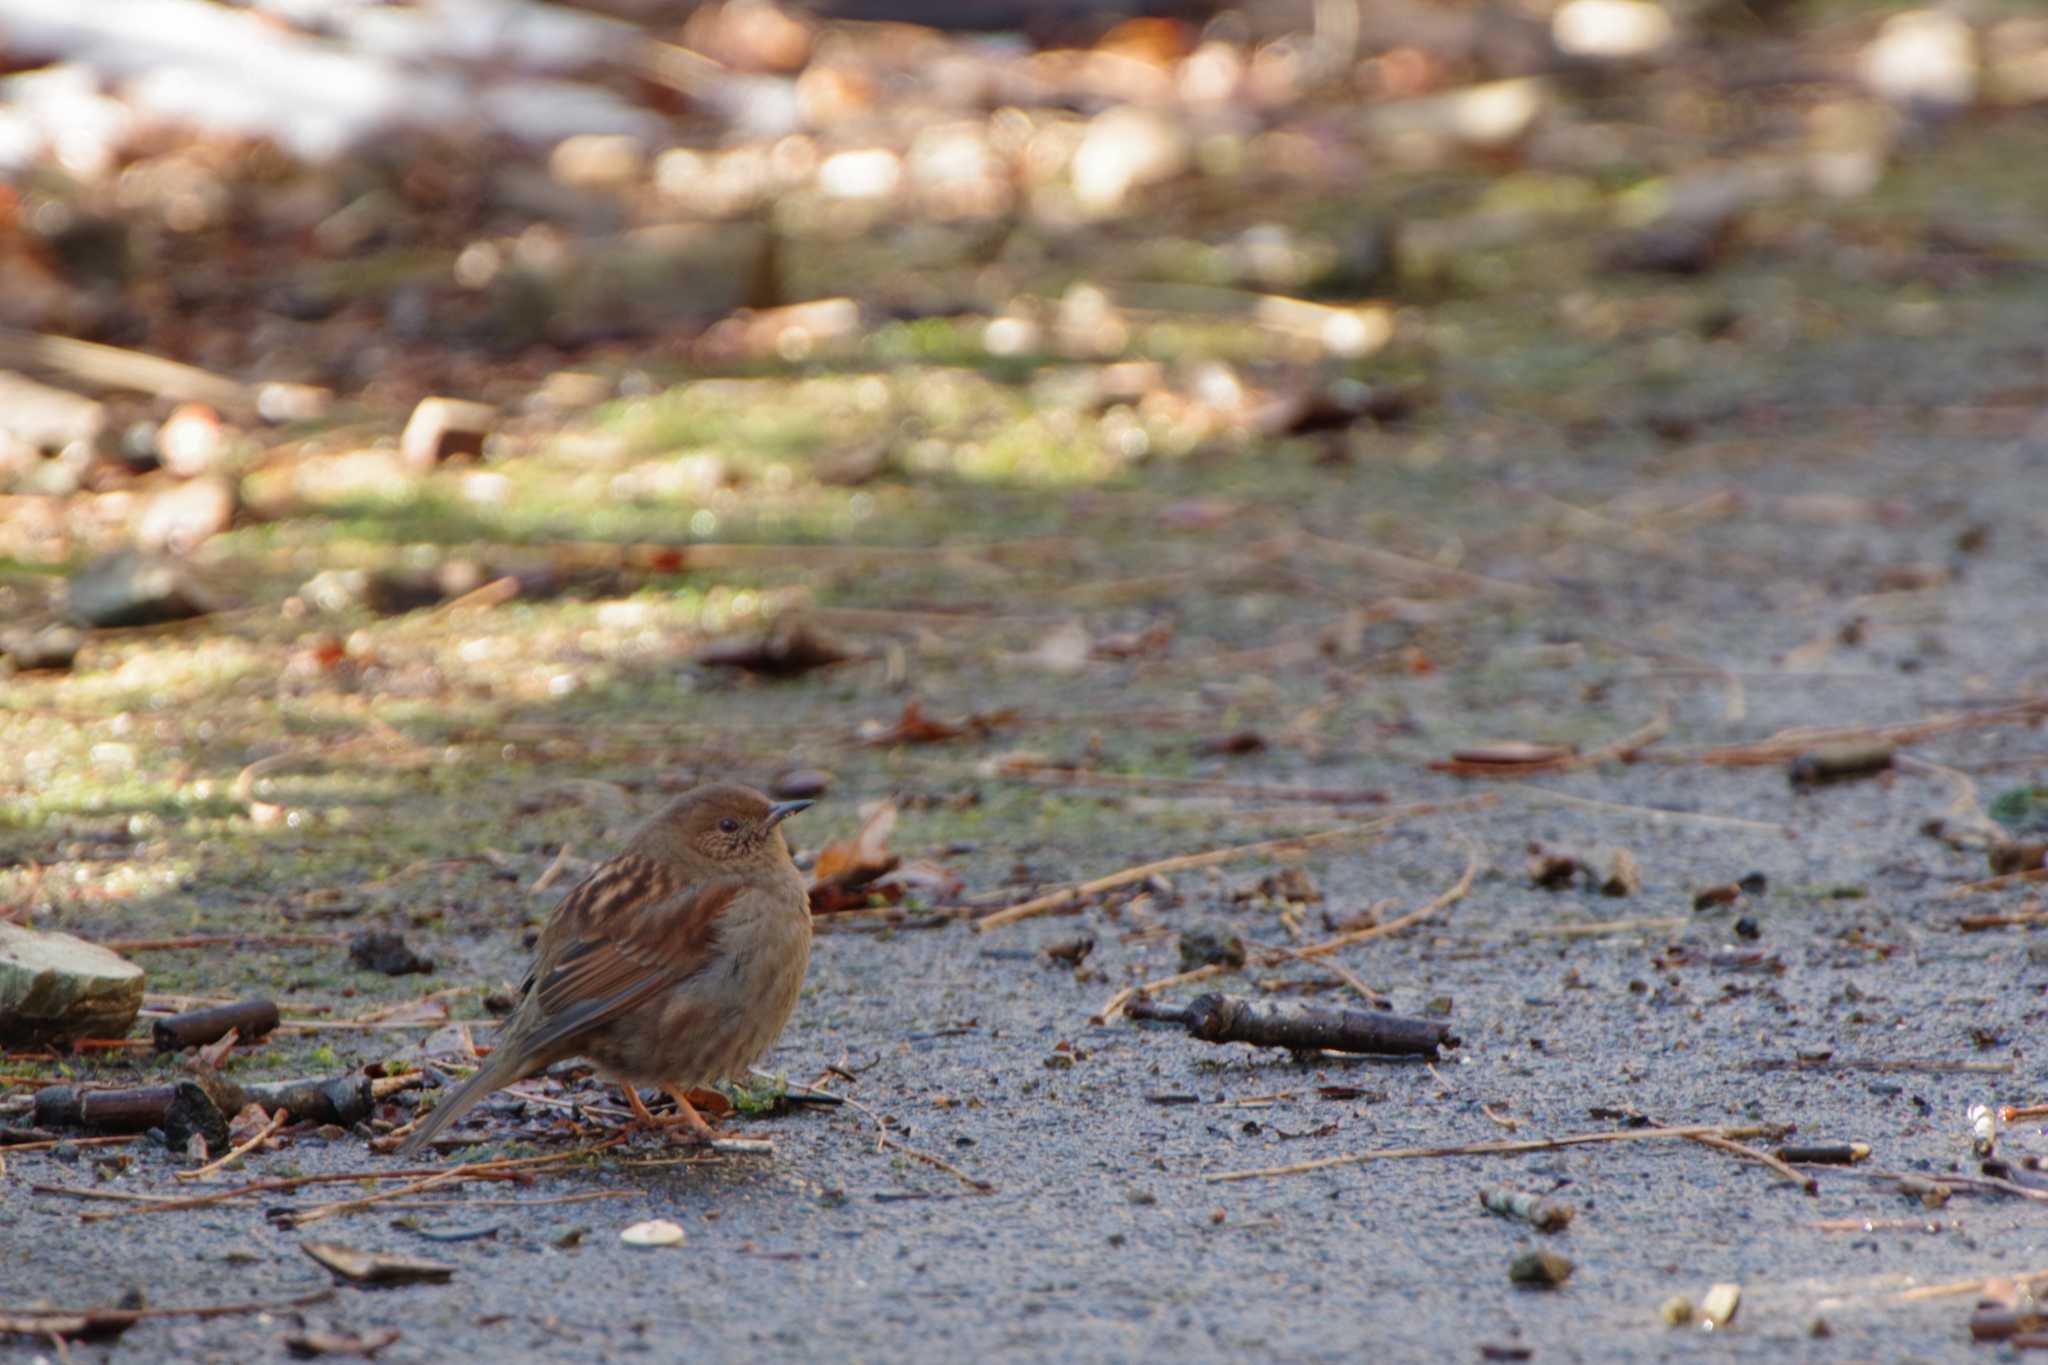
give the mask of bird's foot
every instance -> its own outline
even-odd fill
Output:
[[[712,1128],[681,1087],[663,1086],[663,1090],[674,1100],[678,1111],[675,1116],[658,1121],[667,1131],[670,1141],[687,1145],[707,1145],[735,1135]]]

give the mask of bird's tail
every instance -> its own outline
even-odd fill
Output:
[[[419,1150],[492,1092],[519,1079],[515,1050],[500,1045],[477,1071],[422,1119],[396,1150],[399,1155],[409,1155]]]

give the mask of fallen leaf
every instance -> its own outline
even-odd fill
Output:
[[[900,867],[871,884],[871,889],[893,892],[892,902],[906,895],[914,895],[929,903],[949,901],[961,895],[965,889],[964,881],[952,870],[928,860],[917,860]]]
[[[686,1092],[686,1096],[694,1107],[707,1119],[716,1120],[727,1118],[736,1112],[735,1104],[722,1092],[704,1087],[693,1087]]]
[[[913,697],[906,702],[895,724],[886,728],[876,721],[864,722],[860,729],[860,739],[865,744],[876,746],[940,743],[965,736],[980,737],[1015,719],[1015,710],[972,714],[950,721],[935,720],[923,714],[921,699]]]
[[[260,1104],[251,1102],[235,1115],[229,1125],[229,1134],[232,1144],[238,1146],[252,1138],[270,1124],[270,1117]]]
[[[1168,652],[1174,635],[1173,624],[1159,621],[1140,632],[1126,632],[1102,636],[1094,641],[1091,651],[1092,657],[1099,659],[1122,659],[1163,656]]]
[[[898,866],[901,860],[886,849],[886,842],[895,825],[898,813],[894,802],[882,801],[862,806],[863,825],[852,839],[831,842],[821,848],[814,864],[809,896],[813,914],[828,913],[863,907],[869,903],[868,886]]]

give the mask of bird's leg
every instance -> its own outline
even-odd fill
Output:
[[[708,1123],[691,1102],[682,1088],[665,1084],[662,1088],[678,1105],[678,1117],[665,1121],[664,1126],[670,1129],[672,1138],[678,1136],[674,1130],[680,1126],[689,1130],[686,1140],[699,1143],[708,1143],[720,1136]]]
[[[667,1126],[664,1121],[656,1118],[640,1098],[636,1087],[630,1084],[626,1084],[621,1087],[633,1112],[637,1125],[647,1130],[658,1130]]]

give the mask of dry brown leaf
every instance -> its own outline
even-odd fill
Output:
[[[967,736],[979,737],[1013,721],[1017,715],[1014,710],[972,714],[952,720],[939,720],[924,715],[920,698],[911,698],[905,703],[900,716],[894,724],[885,728],[878,721],[863,722],[860,731],[861,742],[869,745],[880,746],[939,743]]]
[[[821,848],[815,861],[809,894],[813,913],[828,913],[867,904],[866,886],[897,867],[901,860],[887,851],[886,842],[896,823],[899,814],[894,802],[882,801],[863,806],[863,825],[852,839],[831,842]]]

